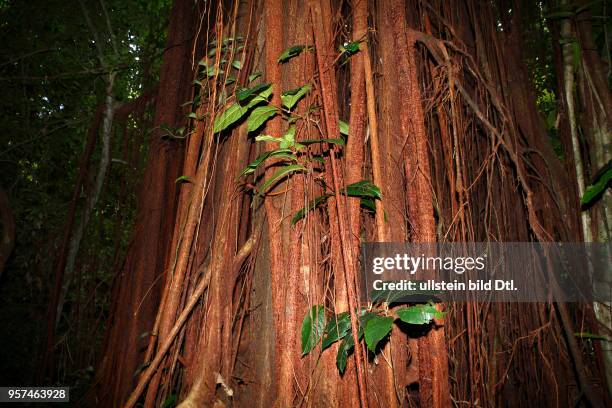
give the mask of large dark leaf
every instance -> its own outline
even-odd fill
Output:
[[[315,346],[317,344],[323,333],[325,325],[325,311],[323,305],[314,305],[311,309],[302,322],[301,335],[302,356],[308,354]]]

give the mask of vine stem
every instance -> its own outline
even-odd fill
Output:
[[[357,305],[354,288],[352,275],[354,263],[351,250],[347,247],[346,228],[345,218],[347,214],[344,205],[343,196],[340,192],[336,159],[336,145],[330,152],[334,193],[336,197],[335,204],[339,226],[340,243],[342,255],[344,283],[348,297],[350,321],[355,350],[356,373],[361,407],[366,408],[368,405],[365,392],[365,383],[363,377],[363,364],[358,332],[358,320],[356,312]],[[320,4],[311,2],[311,11],[313,22],[317,64],[319,69],[323,107],[326,128],[328,135],[338,134],[338,119],[333,110],[334,104],[333,96],[331,92],[332,84],[332,78],[329,70],[325,70],[325,62],[322,52],[325,48],[325,38],[321,38],[321,33],[325,33],[321,16]]]
[[[161,362],[173,343],[178,333],[179,333],[190,314],[204,292],[208,288],[211,278],[210,267],[206,267],[202,272],[203,276],[188,301],[185,307],[177,319],[174,325],[168,334],[166,339],[159,349],[155,357],[140,378],[137,385],[124,406],[124,408],[133,408]],[[255,231],[237,253],[232,262],[232,270],[239,266],[251,252],[255,245],[258,235]]]

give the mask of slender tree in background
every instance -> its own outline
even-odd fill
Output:
[[[551,303],[516,304],[473,302],[433,306],[426,324],[392,325],[398,307],[370,308],[359,299],[359,249],[361,242],[528,242],[609,240],[609,193],[610,111],[608,24],[596,25],[594,16],[607,17],[606,5],[563,1],[536,5],[521,1],[317,0],[173,1],[158,82],[149,82],[121,104],[121,35],[118,4],[81,5],[105,80],[88,133],[55,267],[56,288],[51,297],[41,379],[54,380],[62,317],[71,322],[90,309],[71,299],[89,268],[96,269],[74,242],[87,243],[82,228],[104,217],[96,212],[113,177],[109,148],[122,132],[140,136],[133,150],[123,149],[130,164],[146,144],[147,160],[139,185],[134,225],[116,225],[116,231],[131,231],[125,254],[116,250],[109,310],[100,315],[105,337],[93,359],[84,359],[96,372],[80,402],[93,406],[278,406],[445,407],[453,405],[506,406],[607,406],[610,359],[598,340],[577,339],[576,333],[610,333],[609,309],[602,305]],[[121,192],[112,197],[127,197],[134,184],[121,177]],[[100,160],[96,178],[87,176],[93,158]],[[382,333],[373,343],[371,327]],[[88,17],[96,11],[103,24]],[[98,38],[103,27],[109,39]],[[8,213],[0,200],[0,215]]]

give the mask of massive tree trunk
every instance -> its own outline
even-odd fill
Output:
[[[503,18],[504,31],[498,30],[494,5],[465,0],[431,2],[355,0],[341,4],[327,0],[279,0],[194,3],[186,0],[175,0],[154,122],[175,128],[185,124],[181,103],[193,99],[183,142],[161,140],[159,131],[152,139],[137,222],[126,261],[117,277],[113,313],[104,355],[98,400],[108,405],[159,406],[176,396],[183,406],[450,406],[452,401],[483,406],[518,405],[561,405],[585,396],[594,404],[599,396],[588,385],[601,379],[585,370],[597,365],[575,342],[572,323],[589,310],[545,304],[516,305],[473,303],[440,306],[450,313],[422,333],[395,328],[378,354],[367,350],[358,335],[359,314],[365,304],[358,296],[359,244],[365,241],[416,242],[573,240],[578,235],[579,213],[566,186],[569,178],[548,146],[521,51],[523,44],[518,23]],[[327,316],[344,312],[349,316],[355,348],[342,375],[335,366],[338,343],[323,351],[318,347],[302,352],[300,322],[320,304]],[[359,197],[347,197],[345,187],[362,180],[374,180],[383,193],[374,214],[361,208]],[[286,150],[245,170],[261,153],[278,150],[280,137]],[[257,111],[269,115],[253,126],[247,112],[253,100]],[[256,91],[264,93],[271,82],[272,94],[254,96],[238,90],[262,84]],[[348,122],[348,140],[339,143],[342,118]],[[285,103],[299,89],[308,89],[292,106]],[[220,126],[231,111],[233,125]],[[546,387],[556,392],[543,394],[536,390]],[[284,176],[265,184],[283,170]]]

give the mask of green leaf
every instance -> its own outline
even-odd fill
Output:
[[[360,45],[359,41],[355,41],[357,42],[353,42],[346,44],[340,46],[340,51],[343,53],[347,53],[348,55],[352,55],[357,53],[358,51],[359,53]]]
[[[279,143],[283,142],[283,139],[266,135],[258,135],[260,136],[256,136],[255,140],[259,142],[274,142]]]
[[[345,136],[348,136],[349,130],[349,125],[345,122],[341,120],[340,119],[338,123],[339,125],[339,129],[341,134]]]
[[[262,106],[254,109],[250,115],[247,121],[248,125],[248,130],[249,132],[253,131],[257,129],[269,119],[277,114],[277,109],[273,106]]]
[[[237,103],[234,103],[215,119],[213,126],[213,132],[216,133],[220,132],[226,129],[233,124],[242,118],[249,110],[249,106],[242,106]]]
[[[281,96],[282,106],[288,109],[293,108],[298,101],[307,93],[312,89],[311,84],[306,84],[302,86],[285,92]]]
[[[424,304],[422,305],[417,305],[404,308],[397,310],[396,312],[399,318],[404,322],[410,324],[421,325],[428,324],[435,318],[440,318],[444,315],[442,312],[437,310],[436,306],[433,304]]]
[[[602,173],[595,183],[587,187],[581,200],[582,206],[589,206],[602,196],[605,191],[608,187],[612,180],[612,168],[610,168]]]
[[[364,335],[365,339],[368,349],[374,352],[378,343],[389,334],[394,319],[390,317],[375,316],[375,317],[370,318],[365,327],[364,331]]]
[[[262,83],[250,88],[244,88],[236,92],[236,97],[238,101],[243,101],[254,95],[262,93],[262,91],[266,91],[269,87],[271,89],[271,83]]]
[[[254,73],[250,75],[249,74],[248,81],[249,83],[260,77],[262,75],[261,72],[256,72],[258,73]]]
[[[370,181],[366,180],[363,180],[358,182],[351,184],[342,189],[342,193],[348,196],[353,197],[357,197],[379,199],[381,198],[381,193],[379,188]]]
[[[276,157],[294,161],[298,159],[297,158],[290,149],[277,149],[276,150],[268,151],[263,153],[259,156],[252,162],[240,173],[240,177],[253,173],[260,164],[269,158]]]
[[[332,317],[332,318],[328,323],[324,330],[325,336],[322,343],[322,350],[324,350],[330,346],[335,342],[345,337],[349,332],[351,328],[350,317],[349,312],[343,312]]]
[[[238,70],[241,70],[242,68],[242,62],[238,60],[234,60],[232,63],[232,67],[233,67]]]
[[[364,308],[361,313],[363,314],[359,317],[359,327],[358,338],[360,339],[362,338],[364,334],[364,330],[370,320],[375,318],[378,317],[378,314],[372,312],[366,311]]]
[[[325,325],[325,311],[323,305],[315,305],[305,317],[302,323],[301,334],[301,341],[302,355],[308,354],[316,345],[322,336]]]
[[[258,195],[263,195],[267,190],[267,189],[280,179],[288,175],[293,172],[300,171],[304,171],[306,170],[303,166],[299,165],[287,165],[289,166],[284,166],[272,176],[264,182],[259,191]]]
[[[186,182],[191,183],[192,181],[189,176],[181,175],[183,176],[178,177],[175,181],[175,183],[182,182]]]
[[[348,334],[339,345],[336,362],[338,369],[341,375],[345,372],[348,356],[350,352],[354,347],[354,342],[352,336],[352,334]]]
[[[162,408],[169,408],[175,405],[177,400],[177,395],[173,394],[172,394],[168,396],[162,405]]]
[[[375,202],[373,199],[369,198],[361,198],[360,202],[360,206],[370,211],[374,212],[376,211],[376,207]]]
[[[278,63],[284,63],[291,59],[292,58],[297,56],[303,52],[305,50],[309,51],[308,50],[312,49],[312,47],[304,45],[295,45],[293,46],[288,48],[284,50],[278,59]]]
[[[292,219],[291,224],[293,226],[299,221],[304,218],[307,213],[312,210],[316,208],[324,202],[327,198],[331,196],[331,194],[327,194],[318,197],[313,200],[305,207],[301,209],[296,213]]]

